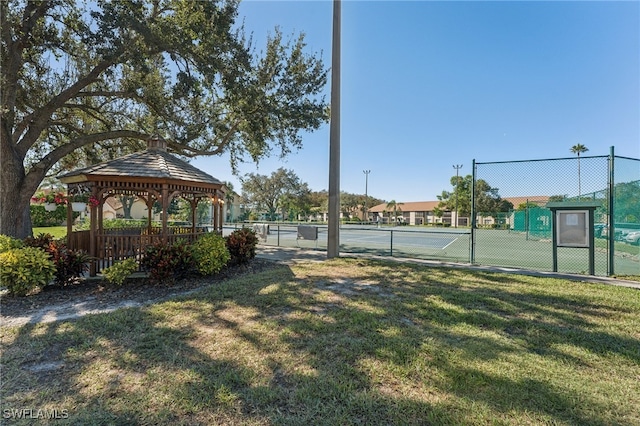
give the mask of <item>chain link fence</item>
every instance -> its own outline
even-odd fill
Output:
[[[599,275],[640,275],[639,245],[633,238],[634,232],[640,231],[640,160],[612,156],[596,156],[526,161],[474,163],[474,187],[483,187],[481,180],[490,187],[492,196],[515,201],[508,212],[488,212],[481,206],[483,194],[475,194],[473,206],[477,222],[472,236],[472,263],[485,265],[515,267],[545,271],[553,271],[554,261],[552,211],[545,206],[549,202],[589,202],[595,206],[594,217],[594,274]],[[583,273],[589,271],[589,254],[587,248],[557,247],[557,267],[558,272]],[[482,225],[495,222],[495,226],[487,227]]]
[[[376,226],[364,226],[343,224],[340,228],[340,250],[344,253],[355,253],[368,254],[376,256],[387,256],[466,263],[470,262],[470,253],[471,229],[466,229],[410,227]],[[327,225],[292,224],[288,223],[253,223],[228,225],[224,227],[223,235],[227,235],[234,230],[242,226],[247,226],[255,230],[262,244],[284,247],[294,247],[308,249],[327,250]],[[306,228],[317,228],[317,233],[308,234]]]
[[[474,188],[484,188],[483,193],[476,193],[472,204],[475,220],[472,227],[440,228],[417,226],[400,227],[372,225],[368,226],[344,225],[340,226],[340,252],[345,253],[357,253],[467,263],[548,271],[585,274],[591,272],[589,250],[585,248],[567,247],[555,247],[557,256],[554,260],[552,212],[546,205],[550,202],[588,202],[596,206],[594,212],[594,245],[593,272],[597,275],[640,275],[640,159],[613,156],[613,148],[611,155],[538,160],[474,163],[473,170]],[[263,244],[287,247],[327,250],[327,227],[323,224],[272,223],[228,224],[223,231],[225,235],[242,226],[254,227]],[[503,211],[492,211],[486,207],[486,201],[497,196],[512,204]],[[300,227],[316,228],[310,233]]]

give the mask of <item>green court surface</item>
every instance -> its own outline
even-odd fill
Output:
[[[471,230],[466,228],[382,227],[361,227],[350,225],[343,225],[340,229],[340,253],[363,253],[375,255],[437,260],[465,263],[471,263]],[[543,271],[553,271],[552,241],[548,239],[534,239],[525,233],[490,229],[477,229],[475,236],[475,265],[500,266]],[[262,234],[261,244],[322,250],[327,248],[327,226],[318,225],[318,240],[298,239],[297,225],[285,224],[269,224],[269,234]],[[585,248],[558,247],[558,272],[587,274],[589,270],[589,250]],[[640,247],[616,242],[614,273],[618,275],[640,275]],[[594,275],[606,276],[608,269],[608,242],[604,239],[596,239]],[[226,227],[225,235],[232,231],[234,227]]]

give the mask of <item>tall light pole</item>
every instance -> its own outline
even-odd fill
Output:
[[[362,170],[366,177],[365,180],[365,190],[364,211],[364,219],[368,222],[369,222],[368,217],[367,206],[368,208],[368,175],[370,174],[371,170]]]
[[[456,171],[455,192],[454,191],[455,201],[455,223],[454,227],[457,228],[458,222],[458,195],[459,173],[459,169],[463,167],[463,165],[453,165],[453,167]]]
[[[341,25],[341,0],[333,0],[332,56],[331,81],[331,108],[330,131],[329,186],[328,188],[329,196],[327,255],[328,259],[339,257],[339,237],[340,215],[340,59],[341,55],[340,48],[341,33],[340,29]]]

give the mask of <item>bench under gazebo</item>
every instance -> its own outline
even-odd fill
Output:
[[[148,245],[161,242],[170,244],[180,239],[192,242],[207,231],[222,232],[225,187],[222,182],[188,163],[168,153],[165,140],[154,135],[147,143],[146,150],[63,174],[58,179],[68,186],[69,202],[67,206],[67,243],[69,248],[86,250],[93,259],[90,266],[90,275],[94,276],[103,269],[122,259],[141,256]],[[112,229],[105,228],[103,222],[103,207],[107,199],[117,196],[137,197],[145,202],[148,215],[146,226]],[[170,226],[167,213],[171,201],[178,196],[191,204],[192,218],[189,226]],[[73,231],[73,209],[71,200],[81,194],[91,197],[92,203],[88,203],[90,230]],[[197,205],[204,200],[211,200],[213,209],[211,226],[198,226],[196,219]],[[153,207],[157,201],[161,207],[161,222],[154,226]]]

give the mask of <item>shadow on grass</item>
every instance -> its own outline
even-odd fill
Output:
[[[503,423],[559,421],[575,424],[610,424],[593,413],[612,411],[597,401],[551,383],[546,376],[507,375],[497,369],[491,373],[471,364],[472,359],[489,362],[510,356],[564,359],[576,366],[584,361],[553,349],[562,342],[599,355],[616,354],[639,364],[638,341],[600,330],[590,319],[594,315],[613,318],[621,313],[619,307],[540,290],[520,291],[516,287],[533,282],[528,277],[501,278],[495,275],[354,259],[334,262],[348,272],[328,274],[327,269],[284,268],[218,284],[200,293],[146,308],[124,309],[109,314],[89,316],[76,321],[23,326],[3,344],[4,383],[2,397],[6,409],[50,408],[69,409],[69,419],[57,420],[56,424],[458,424],[476,424],[498,416]]]

